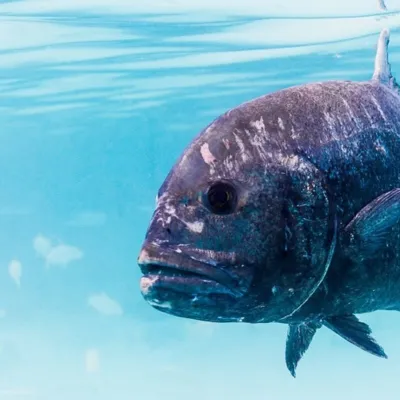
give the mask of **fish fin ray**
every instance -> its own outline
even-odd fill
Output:
[[[396,188],[379,196],[360,210],[352,220],[348,224],[345,228],[345,232],[348,234],[349,244],[350,248],[364,257],[374,256],[379,248],[385,245],[391,233],[391,228],[395,225],[400,222],[400,188]]]
[[[373,75],[371,80],[378,82],[387,86],[399,92],[400,88],[394,76],[392,75],[390,62],[389,61],[389,51],[390,33],[389,29],[384,28],[381,32],[378,41],[376,54],[375,61],[375,66]]]
[[[298,363],[305,353],[309,347],[317,330],[321,325],[311,322],[312,323],[290,324],[289,326],[286,343],[286,348],[285,352],[286,364],[288,369],[293,377],[296,377],[296,370]]]
[[[370,328],[367,324],[360,321],[358,319],[353,313],[352,315],[336,316],[330,317],[324,320],[323,324],[328,328],[349,342],[373,355],[383,358],[388,358],[384,350],[371,335],[372,332]]]

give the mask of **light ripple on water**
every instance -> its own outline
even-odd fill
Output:
[[[224,84],[225,92],[231,87],[233,91],[245,86],[252,89],[248,74],[243,71],[231,77],[231,83],[217,70],[232,65],[244,65],[251,62],[264,62],[267,81],[274,60],[321,54],[332,56],[362,49],[373,51],[376,34],[383,27],[395,27],[400,24],[400,17],[393,8],[381,18],[376,5],[358,1],[321,2],[314,0],[290,3],[289,8],[280,2],[247,2],[233,1],[228,4],[211,1],[202,2],[156,1],[140,4],[127,1],[106,2],[101,0],[81,1],[22,1],[3,3],[0,7],[0,68],[3,78],[0,82],[0,106],[19,97],[18,108],[30,108],[17,113],[29,114],[62,111],[93,105],[104,90],[109,90],[107,115],[125,115],[129,110],[156,107],[161,104],[156,95],[157,90],[169,90],[172,97],[189,88],[200,85],[210,87]],[[145,93],[146,100],[113,109],[116,100],[129,95],[134,102],[138,92]],[[281,83],[290,84],[312,78],[306,69],[293,78],[280,79]],[[40,76],[29,81],[23,78],[26,67]],[[284,15],[290,19],[258,19],[263,16],[275,16]],[[391,36],[394,47],[399,42],[395,31]],[[40,103],[46,101],[61,102],[58,106]],[[316,70],[315,80],[325,72]],[[177,17],[184,28],[173,22]],[[157,74],[148,79],[149,71],[153,71]],[[73,17],[79,12],[83,13],[79,19]],[[202,21],[208,22],[206,31]],[[315,16],[326,16],[316,20]],[[162,31],[162,39],[157,36]],[[341,62],[349,62],[345,57]]]
[[[376,1],[352,0],[338,0],[330,2],[317,0],[287,1],[273,0],[262,2],[258,0],[223,0],[219,1],[209,0],[194,0],[189,2],[185,0],[151,0],[144,2],[133,2],[129,0],[115,0],[111,2],[107,0],[88,0],[84,1],[76,0],[65,1],[61,0],[54,0],[50,2],[45,0],[30,0],[5,3],[0,9],[1,12],[17,15],[34,14],[63,13],[67,12],[114,15],[139,14],[153,14],[166,15],[170,14],[197,15],[201,12],[205,17],[209,15],[268,17],[306,17],[375,15],[379,11]],[[392,12],[397,12],[396,8],[391,7],[391,0],[387,0],[387,7]]]

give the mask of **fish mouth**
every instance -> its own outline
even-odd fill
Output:
[[[140,286],[142,294],[147,301],[158,297],[165,297],[165,291],[172,292],[179,295],[188,295],[194,298],[197,296],[204,296],[221,295],[236,299],[240,298],[246,294],[249,286],[240,276],[235,276],[232,272],[204,259],[183,253],[182,249],[169,247],[165,248],[155,244],[151,244],[143,247],[138,259],[138,263],[143,275],[140,282]],[[159,295],[164,293],[164,296]]]

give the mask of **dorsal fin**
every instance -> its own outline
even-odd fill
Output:
[[[387,8],[384,0],[378,0],[378,6],[379,10],[383,11],[387,11]]]
[[[391,72],[391,67],[389,61],[389,55],[388,49],[390,38],[390,31],[387,29],[383,29],[380,34],[378,42],[376,55],[375,60],[375,67],[372,79],[373,80],[388,86],[394,90],[399,91],[399,87],[396,81]]]

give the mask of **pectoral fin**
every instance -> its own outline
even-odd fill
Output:
[[[289,328],[286,343],[286,364],[292,376],[296,378],[296,373],[295,373],[298,363],[302,357],[309,347],[315,334],[317,330],[322,325],[314,322],[310,322],[293,325],[295,324],[289,325]]]
[[[347,315],[343,316],[337,316],[329,317],[321,321],[304,322],[299,324],[290,324],[286,342],[286,364],[292,376],[296,378],[296,370],[298,363],[309,347],[314,337],[317,330],[323,325],[331,330],[349,342],[362,349],[372,354],[382,358],[387,358],[387,356],[382,348],[371,335],[371,330],[369,326],[361,321],[354,315]]]
[[[361,257],[370,257],[376,255],[376,252],[386,244],[390,236],[392,227],[400,222],[400,189],[396,188],[378,197],[359,211],[356,215],[345,228],[345,232],[348,234],[349,244],[349,249],[352,254],[358,253]]]
[[[323,324],[346,340],[360,348],[378,357],[387,358],[387,356],[382,348],[371,335],[372,331],[368,325],[358,320],[358,318],[354,315],[347,315],[345,316],[336,316],[328,318],[322,322]]]

